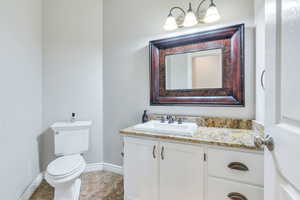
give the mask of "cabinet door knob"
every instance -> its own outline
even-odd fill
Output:
[[[235,170],[244,171],[248,171],[249,170],[247,166],[245,164],[238,162],[230,162],[232,163],[228,164],[228,168]]]
[[[164,146],[162,146],[161,153],[161,159],[164,160]]]
[[[156,149],[156,145],[154,145],[153,148],[152,155],[155,160],[156,158],[156,152],[155,154]]]
[[[227,195],[229,199],[234,200],[248,200],[245,196],[241,194],[236,192],[231,192],[233,193],[230,193]]]

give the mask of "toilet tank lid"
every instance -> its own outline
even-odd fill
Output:
[[[90,127],[92,125],[92,121],[77,121],[73,122],[57,122],[50,126],[54,130],[59,130],[73,128],[81,128]]]

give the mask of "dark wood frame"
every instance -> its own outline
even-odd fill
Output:
[[[195,104],[209,106],[244,106],[244,24],[239,24],[233,26],[186,35],[169,38],[160,40],[150,41],[150,80],[151,84],[150,105],[158,105]],[[174,54],[213,49],[222,49],[223,75],[223,88],[202,89],[180,90],[166,90],[165,71],[165,56]]]

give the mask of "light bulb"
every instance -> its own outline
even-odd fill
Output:
[[[198,22],[195,14],[192,10],[191,4],[190,2],[189,7],[187,14],[185,16],[183,24],[184,27],[190,27],[195,25],[199,23]]]
[[[171,13],[170,13],[166,20],[164,27],[165,30],[170,31],[177,29],[178,27],[176,20],[172,15]]]
[[[218,21],[220,18],[220,16],[217,8],[215,4],[213,3],[211,3],[211,4],[208,9],[207,8],[206,14],[204,18],[204,22],[207,23],[212,23]]]

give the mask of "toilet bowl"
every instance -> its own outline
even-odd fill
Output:
[[[53,130],[54,138],[54,152],[56,156],[60,156],[49,164],[46,171],[45,176],[46,181],[52,186],[54,187],[54,200],[79,200],[79,196],[81,183],[80,176],[83,172],[85,170],[86,164],[81,154],[82,154],[88,151],[89,143],[89,134],[92,123],[91,121],[73,121],[68,122],[57,122],[52,125],[51,128]]]
[[[58,158],[53,161],[48,165],[45,176],[46,181],[54,188],[55,192],[54,196],[54,200],[78,200],[79,198],[81,182],[80,178],[79,178],[83,171],[85,170],[86,164],[83,158],[80,154],[75,154],[77,155],[73,155],[63,156]]]

